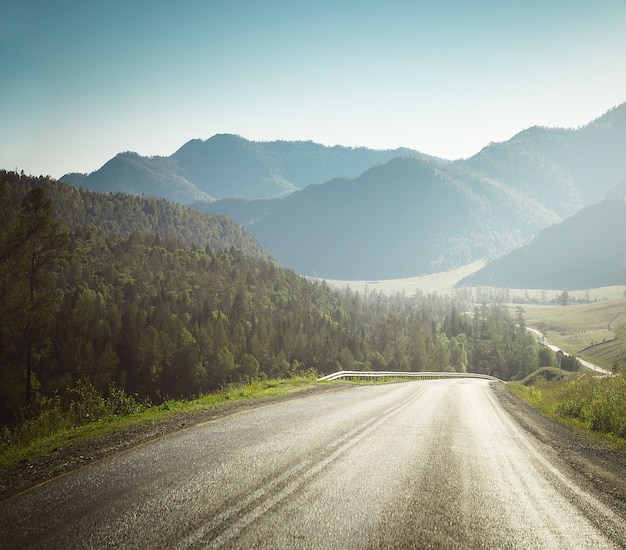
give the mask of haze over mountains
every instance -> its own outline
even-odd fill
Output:
[[[133,153],[122,153],[89,176],[72,174],[62,178],[72,184],[102,191],[119,191],[175,197],[202,210],[227,215],[245,227],[282,264],[302,274],[337,279],[379,279],[412,276],[445,270],[483,258],[492,261],[529,242],[537,233],[601,199],[626,177],[626,103],[579,129],[528,128],[504,143],[492,143],[470,159],[451,162],[404,149],[389,151],[327,147],[307,142],[254,143],[235,136],[216,136],[206,141],[192,140],[170,157],[141,157]]]

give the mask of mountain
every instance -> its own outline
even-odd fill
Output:
[[[280,159],[267,150],[265,144],[257,143],[243,139],[237,136],[224,134],[215,136],[206,141],[197,139],[187,143],[172,155],[172,160],[183,169],[189,180],[202,190],[209,190],[212,195],[220,198],[229,197],[260,198],[279,196],[295,191],[298,187],[286,179],[281,169]]]
[[[165,157],[144,157],[132,152],[125,152],[117,155],[97,171],[89,175],[73,173],[63,176],[61,180],[74,186],[101,192],[117,192],[154,197],[161,197],[171,202],[183,204],[194,201],[208,201],[215,200],[210,195],[200,190],[192,183],[185,178],[183,171],[172,159]]]
[[[537,200],[562,216],[566,216],[601,199],[608,189],[624,179],[626,170],[626,102],[583,127],[576,129],[557,129],[534,127],[521,132],[506,142],[491,144],[476,155],[461,163],[471,169],[503,183]]]
[[[310,142],[253,142],[234,135],[217,135],[205,141],[191,140],[169,157],[142,157],[134,153],[123,153],[89,176],[68,175],[65,180],[82,187],[113,191],[123,190],[147,196],[160,195],[205,211],[229,216],[249,230],[282,264],[303,274],[342,279],[396,278],[431,273],[480,259],[493,260],[529,242],[539,231],[599,200],[626,179],[626,103],[587,124],[577,129],[532,127],[501,143],[492,143],[469,159],[449,162],[406,149],[375,151],[363,148],[328,147]]]
[[[542,227],[559,219],[555,214],[538,203],[503,185],[466,170],[462,166],[446,165],[422,158],[398,157],[386,164],[372,168],[356,179],[344,178],[309,186],[284,198],[267,201],[220,201],[204,206],[208,211],[226,214],[249,229],[262,246],[268,246],[279,262],[303,274],[336,279],[392,278],[439,271],[464,264],[477,258],[493,257],[501,250],[518,246]]]
[[[246,227],[281,263],[303,274],[340,279],[360,279],[395,278],[437,272],[480,259],[493,260],[529,242],[538,232],[601,198],[626,177],[626,107],[626,103],[587,125],[575,130],[531,127],[503,143],[493,143],[469,159],[449,162],[418,156],[393,159],[386,164],[377,166],[355,178],[335,178],[323,184],[313,185],[279,200],[260,201],[224,200],[195,207],[229,216]]]
[[[609,198],[583,209],[560,223],[544,229],[527,245],[513,251],[507,255],[494,261],[460,282],[457,286],[496,286],[510,288],[562,289],[577,290],[626,284],[626,196]]]
[[[283,196],[313,183],[323,182],[338,176],[355,177],[374,165],[385,163],[392,158],[403,155],[420,155],[420,153],[404,148],[389,150],[378,150],[337,146],[329,147],[311,142],[295,141],[253,142],[235,135],[219,134],[205,141],[198,139],[190,140],[169,157],[144,157],[132,152],[120,153],[98,170],[90,174],[68,173],[60,179],[72,185],[102,192],[124,192],[138,195],[163,197],[172,202],[187,204],[194,202],[209,202],[216,199],[237,197],[247,199],[269,198]]]

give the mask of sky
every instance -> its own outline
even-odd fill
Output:
[[[93,172],[122,150],[144,155],[170,155],[192,138],[207,139],[218,133],[233,133],[254,141],[310,140],[327,145],[363,146],[378,149],[406,147],[447,159],[468,158],[491,142],[505,141],[529,126],[580,127],[626,101],[626,0],[484,0],[287,1],[269,0],[110,0],[97,2],[58,0],[0,0],[0,168],[59,178],[67,172]]]

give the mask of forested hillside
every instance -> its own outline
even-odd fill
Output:
[[[214,249],[165,237],[143,225],[146,231],[117,232],[129,212],[135,212],[139,224],[138,198],[117,195],[117,207],[106,211],[107,220],[98,220],[98,213],[85,214],[85,225],[71,211],[85,212],[78,192],[60,209],[66,213],[61,217],[52,199],[56,182],[3,172],[0,236],[0,419],[4,425],[37,412],[49,399],[58,399],[68,407],[87,382],[100,396],[115,390],[158,404],[168,397],[191,397],[228,383],[268,377],[283,377],[310,371],[326,373],[341,369],[448,370],[485,372],[504,378],[520,377],[535,369],[539,360],[534,339],[525,333],[521,314],[515,320],[498,307],[476,308],[472,316],[462,315],[454,303],[437,297],[413,298],[333,292],[326,285],[313,283],[265,258],[251,256],[235,248]],[[183,223],[188,210],[167,211],[182,218],[162,223]],[[14,212],[17,195],[23,198]]]
[[[243,251],[248,255],[258,257],[270,257],[249,233],[229,218],[219,215],[207,215],[196,210],[168,202],[162,198],[135,196],[124,193],[101,193],[75,188],[70,185],[45,177],[35,178],[0,170],[0,182],[5,184],[5,207],[0,213],[2,223],[6,225],[14,222],[23,199],[28,191],[36,187],[44,187],[53,203],[57,218],[70,227],[88,228],[100,233],[113,234],[126,237],[134,233],[150,233],[161,239],[173,240],[184,246],[195,246],[217,250],[233,247]]]
[[[623,285],[626,281],[626,198],[615,196],[583,209],[561,223],[542,230],[530,243],[491,263],[462,281],[457,286],[495,286],[511,288],[563,289],[578,290],[614,285]]]
[[[89,175],[76,173],[66,174],[61,180],[76,187],[102,192],[119,192],[141,196],[156,197],[161,197],[173,202],[185,204],[195,201],[209,201],[214,200],[212,196],[202,191],[185,178],[183,171],[172,159],[165,157],[143,157],[133,152],[124,152],[117,155],[98,170]]]

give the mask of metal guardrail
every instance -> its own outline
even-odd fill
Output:
[[[329,381],[344,378],[419,378],[428,379],[451,378],[466,378],[483,379],[505,383],[504,381],[496,377],[484,374],[474,373],[440,372],[412,372],[390,371],[340,371],[318,378],[317,381]]]

